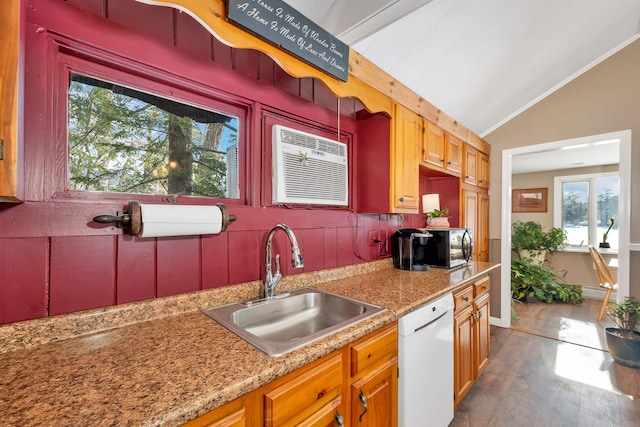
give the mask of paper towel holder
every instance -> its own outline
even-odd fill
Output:
[[[108,223],[115,223],[118,228],[127,229],[128,234],[135,235],[140,235],[142,228],[142,220],[141,207],[138,201],[133,200],[129,201],[127,211],[123,212],[118,212],[116,216],[107,214],[95,216],[92,221],[105,224]],[[222,216],[222,223],[220,232],[226,231],[229,224],[237,219],[236,215],[230,214],[226,205],[221,203],[215,205],[220,209]]]

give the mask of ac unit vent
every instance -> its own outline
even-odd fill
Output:
[[[348,206],[348,169],[347,148],[346,144],[293,129],[278,125],[273,125],[273,172],[272,176],[273,198],[273,203],[295,203]]]

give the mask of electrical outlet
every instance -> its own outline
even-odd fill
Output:
[[[368,245],[370,246],[374,246],[378,245],[377,240],[379,240],[379,232],[377,231],[369,231],[368,236]]]

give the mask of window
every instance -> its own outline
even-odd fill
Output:
[[[606,242],[610,244],[610,248],[618,248],[618,214],[619,180],[618,172],[610,173],[568,176],[555,177],[554,182],[554,224],[567,232],[568,239],[571,246],[583,246],[592,245],[597,247],[603,240],[603,234],[609,229],[611,218],[614,220],[613,225],[607,235]]]
[[[162,195],[175,194],[234,199],[240,198],[238,150],[240,117],[210,108],[192,105],[119,84],[77,73],[71,73],[68,91],[68,189],[72,190]]]

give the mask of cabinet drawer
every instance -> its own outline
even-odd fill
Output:
[[[490,287],[489,277],[486,277],[475,283],[474,284],[474,297],[477,297],[489,291]]]
[[[397,325],[394,323],[362,341],[358,342],[351,346],[350,352],[351,354],[351,377],[366,370],[381,361],[385,361],[397,356],[397,342],[398,338],[397,329]]]
[[[455,310],[457,312],[471,305],[473,301],[474,297],[474,286],[469,286],[453,294],[454,298]]]
[[[303,372],[264,394],[266,425],[271,426],[296,425],[327,405],[334,407],[340,403],[342,386],[342,357],[339,353]]]

